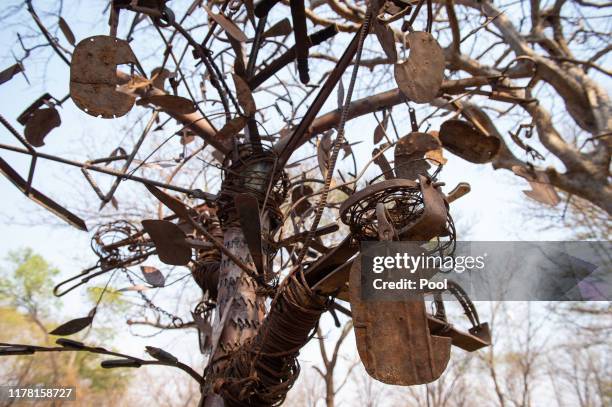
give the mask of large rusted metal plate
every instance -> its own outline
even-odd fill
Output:
[[[425,154],[430,151],[439,149],[441,145],[440,141],[431,134],[419,132],[412,132],[398,140],[397,144],[394,151],[394,156],[395,172],[398,178],[402,178],[406,179],[415,180],[419,174],[426,174],[430,166],[425,158]]]
[[[486,163],[491,161],[500,149],[500,140],[494,136],[490,136],[485,134],[470,123],[462,120],[452,119],[443,123],[440,128],[439,137],[443,147],[452,153],[468,161],[475,163]]]
[[[401,92],[411,100],[417,103],[426,103],[430,102],[437,96],[444,78],[445,60],[443,50],[435,39],[430,33],[424,32],[412,32],[405,38],[410,46],[410,54],[407,60],[402,63],[395,65],[395,79]]]
[[[135,101],[135,97],[131,95],[117,91],[118,80],[117,75],[117,66],[121,64],[137,64],[138,62],[127,41],[107,36],[100,35],[87,38],[78,43],[73,53],[70,70],[70,95],[77,107],[93,116],[107,118],[120,117],[129,112]]]
[[[361,296],[361,259],[359,255],[352,264],[349,285],[352,317],[358,352],[366,370],[370,376],[387,384],[400,385],[413,385],[429,383],[439,378],[447,366],[450,356],[451,338],[432,335],[429,330],[429,325],[424,301],[420,299],[401,301],[362,301]]]

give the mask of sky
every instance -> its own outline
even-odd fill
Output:
[[[470,193],[451,205],[451,212],[459,226],[459,239],[499,241],[512,240],[560,240],[569,234],[567,230],[546,228],[546,224],[529,219],[526,198],[521,191],[528,188],[527,183],[506,171],[494,171],[490,165],[471,164],[445,152],[448,162],[439,178],[446,183],[444,190],[449,191],[459,182],[469,182],[472,188]],[[6,179],[0,177],[0,258],[10,251],[25,247],[31,247],[54,265],[60,268],[64,277],[70,276],[95,263],[96,259],[89,247],[90,234],[58,223],[50,225],[43,221],[52,218],[40,216],[40,209],[23,195]],[[130,119],[110,121],[89,116],[75,107],[72,101],[68,99],[60,109],[63,125],[51,133],[40,151],[82,161],[92,158],[87,147],[104,145],[106,154],[112,146],[105,143],[120,139],[120,126]],[[0,87],[0,113],[20,131],[23,127],[16,122],[17,116],[41,94],[47,91],[59,99],[68,93],[69,71],[57,57],[46,55],[27,59],[25,63],[31,87],[20,74]],[[80,195],[86,195],[90,203],[95,199],[93,191],[87,190],[78,169],[67,168],[42,160],[37,165],[34,185],[40,190],[70,208],[81,204]],[[194,349],[196,339],[194,334],[186,335],[180,331],[147,338],[138,338],[123,332],[114,344],[141,356],[144,344],[162,347],[188,360],[195,357],[185,349]],[[105,24],[91,24],[93,14],[102,11],[102,1],[95,1],[90,9],[75,3],[65,8],[64,17],[70,24],[78,40],[90,35],[108,33]],[[370,156],[372,133],[376,124],[369,116],[352,121],[347,127],[346,136],[349,142],[365,141],[354,148],[359,159]],[[82,292],[76,292],[63,297],[65,316],[82,317],[89,309]],[[16,31],[29,32],[23,26],[7,24],[0,27],[0,45],[3,50],[15,49]],[[0,150],[0,156],[12,165],[25,177],[27,173],[28,163],[27,157]],[[0,143],[18,145],[8,132],[0,128]],[[129,193],[131,189],[143,188],[132,182],[126,181],[121,184],[119,193]],[[316,360],[316,351],[310,344],[302,354],[303,360]],[[2,70],[15,62],[7,52],[0,60]],[[334,109],[333,103],[328,103],[322,112]],[[47,15],[44,21],[53,21]],[[330,327],[329,320],[323,327]]]

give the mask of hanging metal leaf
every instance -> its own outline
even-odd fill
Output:
[[[456,119],[445,121],[441,126],[439,134],[439,138],[442,143],[443,147],[452,153],[468,161],[475,163],[483,163],[490,162],[495,156],[499,150],[501,142],[496,136],[488,136],[479,130],[469,122]]]
[[[443,50],[433,36],[426,32],[412,32],[405,38],[410,46],[410,54],[407,60],[402,63],[395,65],[395,79],[401,92],[410,100],[419,103],[430,103],[438,94],[444,77],[445,61]]]
[[[233,73],[232,75],[236,89],[238,102],[245,112],[245,116],[251,116],[255,114],[257,110],[256,106],[251,90],[246,82],[239,76]]]
[[[259,208],[257,199],[253,194],[246,193],[235,194],[234,202],[239,216],[240,226],[243,232],[250,253],[256,268],[260,274],[264,275],[264,270],[262,246],[262,233],[259,212]]]
[[[383,24],[376,19],[373,19],[373,25],[374,31],[379,42],[383,50],[392,63],[395,63],[397,59],[397,52],[395,44],[395,38],[391,29],[387,25]]]
[[[429,151],[438,149],[441,145],[437,139],[428,133],[412,132],[403,137],[397,142],[394,153],[395,167],[395,172],[397,177],[407,179],[414,180],[421,174],[425,175],[430,167],[429,163],[424,159],[424,155]]]
[[[383,120],[379,123],[377,125],[374,132],[373,136],[373,140],[374,144],[378,144],[379,143],[385,138],[386,130],[388,124],[389,118],[389,114],[387,110],[385,110],[383,114]]]
[[[155,106],[166,112],[177,114],[187,114],[195,112],[197,110],[193,101],[183,97],[171,95],[153,95],[140,98],[137,102],[138,105],[143,105],[150,104]]]
[[[146,352],[154,358],[165,363],[176,364],[178,363],[178,359],[173,355],[168,352],[156,347],[146,346]]]
[[[70,69],[70,95],[77,107],[92,116],[107,118],[120,117],[129,112],[135,102],[135,97],[125,93],[117,91],[118,80],[116,72],[118,64],[139,64],[127,41],[107,36],[100,35],[87,38],[80,41],[74,49]]]
[[[159,269],[151,266],[141,266],[140,268],[144,278],[147,282],[154,287],[164,287],[165,283],[165,278]]]
[[[160,90],[165,90],[165,81],[166,79],[174,77],[175,74],[164,68],[158,67],[151,71],[151,79],[153,87],[154,87]]]
[[[292,27],[289,18],[284,18],[284,19],[276,23],[262,34],[262,38],[270,38],[280,36],[286,36],[292,33]]]
[[[333,143],[331,137],[332,132],[327,132],[317,141],[317,154],[318,164],[322,175],[325,176],[327,171],[327,164],[329,160],[332,147]]]
[[[551,184],[547,174],[543,171],[529,170],[524,167],[518,166],[513,166],[512,171],[517,175],[527,180],[532,189],[533,190],[524,190],[523,193],[530,198],[546,205],[552,206],[554,207],[560,203],[560,199],[553,185]]]
[[[448,160],[444,157],[443,152],[443,148],[441,147],[436,149],[428,151],[425,155],[425,159],[426,158],[432,161],[436,164],[438,165],[442,165],[446,164]],[[430,134],[438,140],[439,140],[439,134],[437,131],[433,131],[428,134]]]
[[[203,7],[211,18],[225,30],[227,34],[234,38],[236,40],[242,42],[248,41],[248,38],[240,28],[225,16],[221,14],[214,13],[207,5],[203,5]]]
[[[344,96],[345,92],[343,82],[341,78],[338,83],[337,96],[337,107],[339,110],[343,108],[344,102]]]
[[[0,72],[0,85],[8,81],[14,77],[17,74],[24,71],[23,65],[21,63],[17,63]]]
[[[61,17],[59,17],[59,19],[58,23],[59,27],[67,41],[73,46],[75,45],[76,41],[75,37],[71,29],[66,21]]]
[[[301,216],[312,207],[311,203],[307,199],[301,200],[296,206],[295,203],[297,202],[303,197],[311,194],[315,191],[309,186],[304,184],[299,184],[301,185],[297,186],[292,190],[291,195],[292,202],[295,206],[295,211],[299,217]]]
[[[57,110],[53,107],[49,108],[43,108],[35,110],[28,119],[24,132],[25,137],[28,142],[34,146],[38,147],[43,146],[45,137],[55,128],[61,126],[61,119]]]
[[[187,206],[182,202],[178,199],[166,193],[152,185],[145,184],[145,186],[149,192],[153,195],[168,208],[173,211],[176,215],[180,217],[186,221],[189,219],[189,214]]]
[[[71,320],[59,326],[50,332],[48,332],[52,335],[61,336],[66,336],[74,334],[79,332],[89,326],[90,326],[93,321],[96,312],[96,308],[94,308],[89,312],[88,316]]]
[[[177,225],[171,222],[162,220],[142,220],[143,229],[149,234],[155,245],[159,259],[163,262],[170,265],[185,265],[189,263],[192,254],[191,249],[186,243],[186,235]]]

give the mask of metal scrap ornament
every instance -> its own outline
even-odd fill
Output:
[[[499,139],[494,136],[490,136],[477,129],[474,125],[466,121],[455,119],[444,122],[441,126],[439,134],[439,138],[442,143],[443,147],[452,153],[468,161],[475,163],[486,163],[492,161],[499,150],[501,144]]]
[[[123,116],[130,111],[134,104],[136,98],[129,94],[118,91],[117,66],[123,64],[133,64],[138,65],[138,61],[127,41],[102,35],[87,38],[79,42],[75,48],[72,58],[70,70],[70,96],[78,108],[95,117],[111,118]]]
[[[430,33],[424,32],[412,32],[405,38],[410,46],[410,53],[408,59],[402,63],[396,64],[394,69],[395,79],[401,92],[410,100],[417,103],[426,103],[430,102],[437,96],[442,84],[444,78],[445,60],[443,50],[435,39]]]

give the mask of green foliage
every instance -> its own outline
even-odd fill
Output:
[[[64,321],[60,312],[60,303],[52,294],[53,278],[59,274],[59,270],[51,266],[44,258],[27,248],[8,255],[7,262],[10,268],[0,268],[0,342],[5,342],[44,345],[53,345],[54,338],[48,335],[49,331]],[[128,370],[115,369],[111,370],[101,368],[100,363],[105,357],[82,352],[62,352],[19,356],[3,357],[0,372],[0,382],[27,385],[39,383],[58,384],[77,387],[78,398],[91,401],[91,405],[107,405],[110,399],[121,398],[127,391],[132,372]],[[119,299],[119,294],[106,292],[104,303],[105,307],[111,306],[116,312],[125,303]],[[88,342],[107,338],[113,334],[106,328],[100,336],[95,328],[88,337]],[[95,287],[90,293],[94,301],[98,298],[100,291]],[[105,401],[97,404],[95,400]]]

